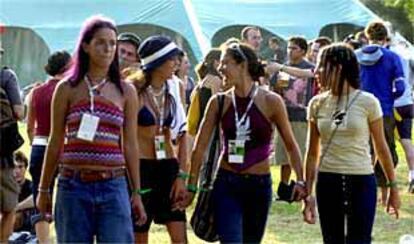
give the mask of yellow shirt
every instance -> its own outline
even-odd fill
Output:
[[[330,92],[325,92],[312,98],[308,107],[308,120],[315,121],[320,134],[321,144],[321,155],[325,154],[322,162],[320,162],[319,169],[322,172],[326,172],[357,175],[365,175],[374,173],[371,161],[370,148],[369,142],[370,134],[369,123],[382,118],[382,112],[379,101],[372,94],[361,91],[353,102],[354,97],[358,94],[360,90],[355,90],[349,94],[348,104],[351,104],[346,111],[346,99],[342,99],[337,107],[337,97],[330,94]],[[334,135],[328,147],[328,142],[335,127],[333,115],[337,110],[346,112],[346,114]]]

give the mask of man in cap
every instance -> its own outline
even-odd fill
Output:
[[[119,63],[122,76],[124,78],[131,72],[139,68],[139,64],[140,60],[138,53],[139,45],[140,47],[141,40],[138,36],[133,33],[129,32],[124,32],[119,35],[117,39],[118,41],[118,49]]]

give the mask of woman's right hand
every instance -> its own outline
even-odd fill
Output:
[[[391,215],[395,215],[396,219],[400,218],[399,217],[399,209],[401,205],[401,202],[399,194],[398,189],[397,187],[390,187],[387,202],[386,212]]]
[[[39,212],[45,215],[50,214],[51,214],[52,210],[52,202],[51,197],[49,192],[38,192],[38,195],[36,201],[36,205]]]
[[[304,199],[304,204],[302,214],[303,212],[303,217],[305,222],[309,224],[315,224],[316,222],[316,202],[314,197],[310,195]]]

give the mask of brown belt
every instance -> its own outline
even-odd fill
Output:
[[[125,176],[126,175],[125,168],[121,168],[104,170],[100,170],[80,169],[76,169],[65,167],[60,167],[59,172],[61,176],[69,178],[74,178],[78,179],[83,182],[92,182],[108,180],[116,178]]]

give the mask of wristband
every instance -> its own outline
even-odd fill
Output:
[[[390,181],[386,183],[386,187],[392,188],[396,188],[397,186],[397,182],[393,180]]]
[[[286,66],[287,65],[282,64],[280,67],[279,71],[281,72],[285,72],[283,71]]]
[[[302,187],[306,187],[306,185],[304,181],[297,181],[296,184]]]
[[[45,188],[43,188],[39,187],[38,190],[39,193],[50,193],[49,189]]]
[[[190,174],[186,173],[186,172],[180,169],[179,173],[177,175],[178,178],[185,180],[191,177]]]
[[[148,193],[152,191],[152,189],[150,188],[146,188],[148,189],[137,189],[133,190],[133,193],[137,193],[139,195],[143,195]]]
[[[196,185],[192,184],[188,184],[187,186],[187,190],[190,192],[195,193],[198,191],[198,187]]]

